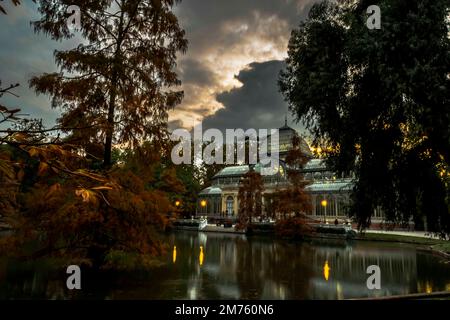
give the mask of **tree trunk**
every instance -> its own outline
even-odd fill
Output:
[[[104,154],[104,158],[103,167],[106,169],[110,168],[112,164],[112,143],[114,131],[114,125],[115,103],[117,93],[116,89],[118,80],[117,61],[120,61],[120,52],[123,39],[123,12],[122,10],[120,18],[119,34],[118,34],[116,50],[115,49],[113,64],[113,72],[111,81],[110,98],[108,109],[107,124],[106,134],[105,139]]]
[[[111,159],[112,151],[112,141],[114,130],[114,122],[115,100],[115,94],[111,93],[110,101],[108,111],[107,126],[105,142],[104,151],[104,161],[103,165],[105,169],[111,167],[112,163]]]

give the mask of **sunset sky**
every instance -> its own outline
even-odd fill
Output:
[[[185,0],[174,9],[190,43],[187,53],[179,56],[177,68],[185,95],[183,102],[170,115],[170,126],[190,128],[202,120],[204,128],[274,128],[282,125],[287,111],[287,105],[278,91],[277,82],[278,74],[283,65],[282,60],[287,56],[287,45],[291,31],[305,18],[314,0]],[[31,76],[46,72],[52,72],[57,70],[53,60],[53,50],[71,48],[77,45],[77,37],[68,41],[56,42],[42,35],[34,34],[29,22],[38,18],[36,5],[26,0],[22,6],[14,8],[6,1],[5,6],[9,14],[0,16],[0,36],[2,45],[0,49],[0,78],[4,85],[17,82],[22,85],[14,91],[21,97],[3,96],[5,104],[14,107],[20,107],[32,117],[43,118],[46,125],[52,125],[60,112],[50,107],[49,97],[37,95],[27,87]],[[294,124],[290,121],[293,127],[300,129],[302,124]]]

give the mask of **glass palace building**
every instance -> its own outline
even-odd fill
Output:
[[[304,178],[309,182],[305,189],[310,195],[312,210],[306,213],[312,218],[322,221],[348,220],[347,211],[350,192],[353,187],[352,176],[338,176],[327,168],[323,160],[314,158],[307,143],[301,138],[300,146],[304,154],[308,156],[309,160],[303,169]],[[241,179],[249,170],[249,165],[227,166],[212,177],[211,185],[200,192],[197,207],[197,215],[218,218],[228,217],[233,218],[237,216],[239,206],[238,199],[239,184]],[[284,126],[279,129],[279,156],[280,160],[278,173],[270,176],[263,176],[264,186],[262,201],[262,216],[269,216],[274,215],[270,211],[270,194],[281,189],[289,183],[286,176],[286,165],[284,161],[286,155],[292,147],[292,138],[299,134],[285,122]],[[372,222],[378,222],[382,217],[381,210],[374,212]],[[261,164],[256,164],[253,169],[257,172],[261,170]]]

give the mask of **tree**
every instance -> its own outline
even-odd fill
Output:
[[[187,42],[175,16],[171,10],[176,0],[144,0],[60,1],[40,0],[39,4],[40,20],[33,23],[36,32],[42,32],[49,35],[56,40],[68,39],[74,36],[66,22],[71,13],[67,13],[68,5],[76,5],[80,8],[81,20],[80,33],[84,41],[73,49],[55,52],[55,60],[60,69],[58,73],[45,74],[31,79],[30,84],[39,93],[52,95],[52,106],[62,108],[64,112],[59,120],[60,124],[70,136],[70,141],[79,145],[86,149],[93,145],[101,146],[103,150],[102,160],[105,168],[111,167],[111,153],[113,144],[136,145],[145,140],[162,138],[165,133],[168,111],[181,101],[183,93],[179,91],[171,91],[171,87],[180,83],[174,70],[177,52],[186,50]],[[83,130],[74,130],[69,128],[83,128]]]
[[[306,193],[305,188],[309,182],[305,180],[301,170],[308,161],[308,157],[301,151],[301,141],[299,136],[295,135],[292,140],[292,148],[286,156],[286,171],[288,184],[284,187],[277,191],[272,195],[273,209],[276,214],[279,218],[276,224],[276,233],[282,237],[295,238],[301,238],[306,235],[311,233],[312,229],[309,225],[307,214],[312,209],[310,195]]]
[[[292,140],[292,148],[288,153],[286,157],[286,171],[288,183],[287,187],[283,190],[277,192],[278,199],[276,211],[284,217],[293,213],[296,218],[305,217],[305,214],[311,210],[311,201],[310,196],[306,193],[305,188],[308,184],[301,171],[309,159],[304,155],[301,149],[301,141],[298,136],[294,136]]]
[[[199,169],[201,173],[201,177],[202,187],[205,188],[210,186],[213,178],[216,174],[226,167],[226,144],[223,144],[221,147],[223,151],[223,154],[219,161],[216,162],[216,151],[215,149],[211,151],[211,154],[206,154],[208,153],[203,154],[203,150],[209,145],[216,145],[216,142],[209,143],[202,143],[202,149],[196,151],[200,153],[196,155],[198,158],[203,159],[199,165]],[[192,154],[194,155],[195,150],[193,145],[192,148]]]
[[[286,71],[280,75],[280,88],[297,120],[304,121],[313,134],[316,144],[328,145],[327,164],[339,172],[355,172],[356,182],[352,197],[351,215],[355,217],[361,229],[368,227],[375,208],[381,205],[388,220],[407,223],[412,217],[419,227],[426,217],[428,229],[450,233],[449,193],[450,123],[449,83],[450,43],[448,24],[449,0],[408,1],[410,0],[378,1],[381,11],[381,30],[369,30],[366,25],[366,9],[372,2],[360,0],[335,3],[326,1],[315,5],[309,13],[309,18],[293,31],[290,39]]]
[[[264,189],[263,180],[260,174],[254,170],[253,166],[250,166],[250,170],[243,176],[240,182],[238,193],[239,208],[238,209],[238,223],[236,227],[238,229],[244,229],[248,227],[252,222],[252,218],[256,216],[261,215],[262,205],[262,194]]]
[[[171,158],[171,152],[176,145],[176,142],[170,140],[165,147],[165,153],[162,157],[161,162],[161,170],[172,167],[174,176],[181,184],[184,188],[181,190],[167,190],[172,201],[175,205],[177,209],[176,213],[185,217],[190,217],[196,212],[198,194],[201,190],[201,177],[202,175],[200,167],[194,164],[184,164],[174,165]],[[160,187],[158,185],[154,187]]]
[[[176,176],[181,182],[185,189],[182,193],[179,193],[173,196],[174,201],[180,201],[178,208],[180,214],[186,217],[190,217],[194,215],[196,211],[198,195],[201,190],[201,185],[199,181],[199,168],[192,164],[185,164],[176,166]]]
[[[178,178],[176,168],[165,160],[170,154],[168,139],[165,133],[167,112],[181,97],[181,92],[168,91],[170,86],[178,83],[173,69],[177,50],[185,48],[184,32],[179,28],[175,16],[169,11],[174,1],[70,1],[80,6],[85,17],[81,30],[86,42],[75,49],[56,53],[56,59],[62,72],[33,78],[31,84],[38,92],[52,94],[54,106],[63,106],[64,112],[55,128],[45,129],[40,121],[25,121],[20,116],[20,110],[0,106],[1,123],[11,127],[0,130],[0,203],[2,218],[14,232],[0,239],[1,251],[14,256],[27,257],[55,256],[95,266],[125,267],[150,266],[155,256],[163,252],[164,246],[157,236],[169,222],[167,217],[176,210],[172,197],[185,193],[185,188]],[[40,1],[41,20],[35,23],[36,30],[44,31],[56,39],[67,38],[71,36],[65,24],[66,1]],[[125,160],[111,167],[111,137],[128,148],[127,152],[116,156]],[[16,86],[0,89],[0,97]],[[96,166],[99,156],[104,161],[102,170]]]
[[[97,267],[130,268],[151,266],[154,258],[164,252],[164,246],[158,235],[169,222],[167,217],[176,210],[170,196],[173,193],[179,194],[184,192],[184,187],[176,177],[175,168],[162,165],[161,156],[165,151],[157,144],[148,143],[134,149],[126,155],[124,164],[116,167],[107,176],[86,170],[86,160],[70,150],[70,144],[57,147],[53,144],[40,146],[24,147],[18,149],[26,152],[15,152],[2,149],[1,156],[9,156],[8,161],[15,164],[12,177],[7,177],[7,172],[0,175],[0,183],[11,181],[14,190],[1,188],[0,200],[4,200],[9,193],[15,196],[10,199],[9,210],[2,211],[5,221],[14,231],[11,235],[0,238],[0,246],[3,252],[13,256],[37,258],[47,256],[53,256]],[[2,208],[7,203],[1,201]]]

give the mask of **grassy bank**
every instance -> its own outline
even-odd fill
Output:
[[[432,246],[432,248],[433,250],[437,250],[446,253],[448,255],[450,255],[450,242],[446,242],[446,243],[437,244]]]
[[[403,243],[407,243],[416,245],[421,248],[428,249],[438,252],[447,254],[450,258],[450,241],[446,241],[437,239],[433,239],[417,237],[391,234],[366,233],[364,234],[360,234],[355,238],[358,240],[377,241],[381,241]]]

